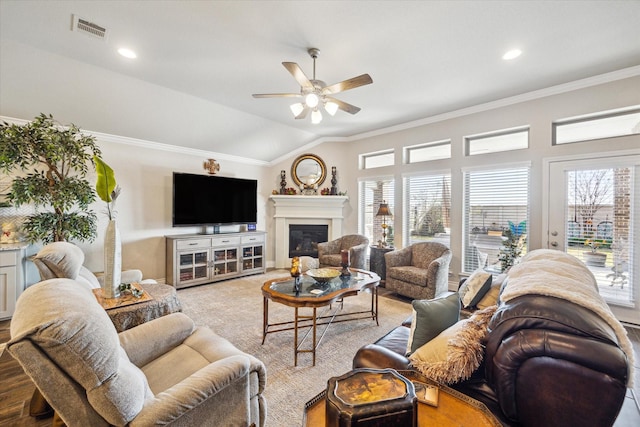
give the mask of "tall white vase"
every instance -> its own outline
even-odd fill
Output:
[[[115,220],[110,220],[106,230],[104,244],[104,283],[102,287],[102,293],[104,298],[116,298],[120,296],[121,272],[121,241],[119,231]]]

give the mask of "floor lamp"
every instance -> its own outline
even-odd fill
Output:
[[[386,231],[388,226],[386,223],[386,218],[387,216],[392,217],[392,214],[387,203],[383,200],[383,201],[380,205],[378,210],[376,214],[376,217],[382,217],[383,219],[382,230],[383,228],[383,237],[382,242],[384,247],[386,247],[387,243],[386,237],[387,237]]]

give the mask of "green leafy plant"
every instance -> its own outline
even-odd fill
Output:
[[[104,162],[100,157],[96,155],[93,158],[97,174],[96,191],[101,200],[103,200],[107,205],[107,215],[110,221],[116,218],[115,204],[120,193],[121,189],[117,183],[113,169]]]
[[[20,169],[25,175],[15,177],[8,198],[9,202],[16,206],[32,204],[36,209],[36,213],[28,216],[21,227],[21,231],[30,242],[41,241],[46,244],[55,241],[67,241],[73,239],[80,241],[93,241],[96,236],[96,215],[89,209],[89,205],[95,201],[95,192],[86,177],[94,155],[100,155],[100,151],[96,144],[94,137],[83,135],[78,127],[73,125],[63,127],[49,115],[41,114],[32,121],[23,125],[10,124],[3,122],[0,126],[0,170],[10,175]],[[38,212],[39,208],[45,208],[43,212]]]
[[[521,256],[526,242],[526,221],[522,221],[517,225],[509,220],[509,228],[503,231],[503,245],[501,246],[498,258],[501,264],[502,271],[506,272],[510,267],[514,265]]]

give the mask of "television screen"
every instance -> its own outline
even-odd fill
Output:
[[[194,226],[253,223],[257,223],[257,180],[173,172],[173,226]]]

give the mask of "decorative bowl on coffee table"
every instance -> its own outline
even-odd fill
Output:
[[[337,277],[341,274],[339,270],[334,269],[330,268],[320,268],[316,269],[307,270],[306,275],[312,278],[317,282],[321,283],[325,283]]]

